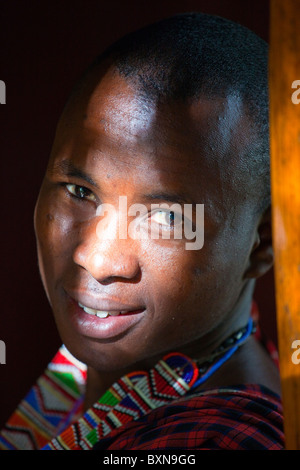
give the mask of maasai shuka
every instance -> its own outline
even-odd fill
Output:
[[[105,395],[101,406],[101,399],[95,404],[95,408],[82,415],[83,398],[86,375],[86,367],[75,359],[66,349],[62,347],[12,416],[0,434],[0,448],[8,450],[35,450],[42,449],[81,450],[100,449],[114,450],[118,449],[137,450],[158,449],[162,450],[177,449],[194,450],[201,449],[260,450],[275,450],[284,448],[283,423],[281,403],[278,396],[266,388],[258,385],[244,385],[204,391],[196,394],[184,389],[184,385],[172,387],[172,373],[166,368],[169,382],[163,383],[163,390],[169,393],[160,395],[160,389],[152,404],[147,401],[147,397],[135,393],[134,382],[143,379],[143,373],[132,374],[132,387],[126,388],[128,384],[120,379]],[[127,405],[127,415],[123,413],[123,404]],[[193,381],[193,373],[191,369],[189,381]],[[167,374],[164,369],[160,376]],[[128,408],[132,414],[128,418]],[[133,410],[132,402],[137,406]],[[120,406],[112,412],[116,405]]]

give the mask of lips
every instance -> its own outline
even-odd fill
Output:
[[[73,328],[81,335],[100,340],[112,340],[117,337],[124,334],[135,327],[144,317],[146,311],[145,306],[132,305],[113,299],[97,299],[92,298],[87,294],[73,294],[71,297],[67,292],[67,307],[66,312]]]
[[[144,309],[134,308],[130,309],[132,310],[108,310],[110,311],[105,310],[95,309],[88,307],[85,306],[79,302],[78,301],[78,305],[87,313],[91,315],[94,315],[99,318],[105,318],[109,316],[115,316],[138,313]]]

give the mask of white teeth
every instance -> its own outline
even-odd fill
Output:
[[[108,312],[103,312],[97,311],[97,313],[95,315],[100,318],[105,318],[109,315]]]
[[[99,318],[105,318],[109,316],[109,315],[113,316],[117,316],[121,313],[127,313],[125,312],[114,312],[100,311],[90,308],[86,307],[80,303],[78,303],[79,305],[86,313],[94,315],[98,317]]]
[[[97,310],[92,309],[87,307],[83,307],[83,308],[86,312],[87,313],[96,315],[97,314]]]

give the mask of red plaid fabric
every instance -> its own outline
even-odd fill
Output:
[[[284,442],[282,408],[279,396],[264,387],[256,385],[240,386],[233,389],[228,387],[204,392],[197,396],[192,396],[155,410],[145,417],[116,430],[107,438],[100,441],[94,446],[94,450],[241,450],[284,450]]]

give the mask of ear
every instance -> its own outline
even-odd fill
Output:
[[[249,264],[247,269],[244,275],[245,278],[258,278],[262,276],[273,266],[274,256],[272,244],[272,231],[271,208],[269,207],[262,217],[260,221],[257,229],[256,236],[249,259]]]

